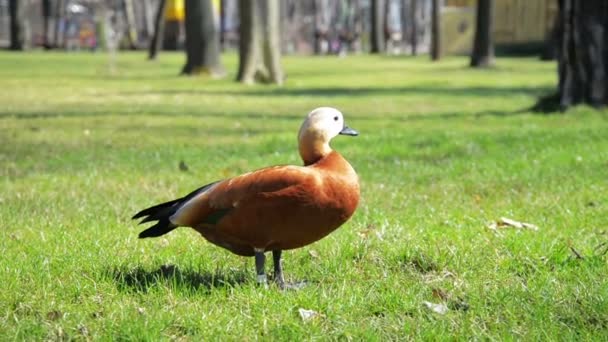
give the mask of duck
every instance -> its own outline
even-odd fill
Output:
[[[323,238],[347,222],[355,212],[360,198],[360,189],[358,176],[354,169],[344,157],[330,147],[330,141],[339,135],[357,136],[358,132],[345,124],[343,115],[339,110],[329,107],[321,107],[313,110],[306,116],[298,132],[298,151],[304,165],[285,165],[271,166],[204,185],[183,197],[149,207],[138,212],[132,218],[141,220],[139,224],[156,222],[138,235],[142,239],[162,236],[179,227],[190,227],[197,231],[207,241],[240,256],[254,257],[257,283],[268,285],[265,269],[265,253],[272,252],[274,271],[274,280],[280,288],[287,288],[282,269],[282,252],[307,246]]]

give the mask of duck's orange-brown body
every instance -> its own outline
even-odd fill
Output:
[[[249,256],[254,255],[254,249],[271,250],[283,250],[301,247],[321,239],[347,221],[355,211],[359,200],[359,188],[357,175],[351,166],[341,155],[334,151],[313,164],[301,167],[293,166],[277,166],[263,169],[217,183],[208,190],[191,199],[171,217],[171,223],[182,226],[189,226],[197,230],[209,241],[240,255]],[[219,212],[223,215],[217,222],[209,222],[208,218]]]
[[[243,256],[255,256],[258,281],[265,282],[264,264],[265,260],[264,252],[272,251],[275,270],[275,279],[281,287],[285,287],[280,260],[282,251],[304,246],[323,238],[347,221],[353,214],[359,202],[359,187],[357,175],[349,163],[329,146],[330,139],[338,135],[358,135],[356,131],[345,125],[342,114],[334,108],[321,107],[310,112],[300,128],[298,136],[299,151],[305,166],[273,166],[207,185],[182,198],[159,204],[139,212],[133,218],[142,218],[141,223],[156,221],[154,225],[139,234],[139,238],[156,237],[165,234],[180,226],[192,227],[210,242]]]

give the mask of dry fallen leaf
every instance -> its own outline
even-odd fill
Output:
[[[316,259],[319,258],[319,255],[317,251],[313,250],[309,250],[309,254],[311,257]]]
[[[465,299],[459,296],[455,296],[444,290],[439,288],[433,288],[432,293],[433,297],[444,303],[440,304],[436,304],[430,303],[430,304],[435,305],[445,305],[449,309],[459,311],[469,311],[469,304],[465,300]],[[434,310],[430,306],[429,309]],[[428,308],[428,304],[425,304]]]
[[[88,336],[89,334],[88,328],[83,324],[79,324],[78,327],[77,326],[79,332],[84,336]]]
[[[426,301],[423,301],[424,306],[435,313],[443,315],[447,313],[449,310],[446,304],[442,303],[437,304]]]
[[[608,253],[608,242],[603,242],[594,248],[594,253],[595,251],[596,255],[602,256]]]
[[[63,318],[64,314],[60,311],[56,310],[51,310],[53,311],[48,312],[46,316],[48,320],[55,321],[61,318]]]
[[[357,231],[357,235],[362,239],[367,239],[372,230],[368,229],[364,229],[358,232]]]
[[[445,301],[449,299],[449,296],[447,292],[439,288],[434,288],[433,287],[432,292],[433,297],[443,301]]]
[[[317,318],[322,317],[323,317],[323,315],[313,310],[303,309],[304,308],[299,308],[298,311],[301,318],[304,322],[310,321]]]
[[[539,228],[535,225],[530,223],[522,222],[507,218],[503,217],[496,221],[489,224],[488,229],[495,230],[507,228],[526,229],[537,231]]]

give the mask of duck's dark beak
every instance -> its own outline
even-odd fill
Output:
[[[359,133],[355,130],[345,125],[342,130],[341,130],[339,134],[342,135],[357,136]]]

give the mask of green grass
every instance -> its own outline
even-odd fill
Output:
[[[180,54],[162,54],[160,62],[147,63],[142,54],[120,54],[116,74],[109,73],[106,54],[0,53],[0,340],[86,339],[127,340],[183,339],[250,340],[352,339],[379,340],[412,338],[443,339],[604,340],[608,338],[608,258],[598,246],[608,239],[608,112],[579,107],[565,114],[539,115],[524,111],[540,96],[555,89],[555,64],[529,59],[499,59],[497,69],[479,71],[467,69],[465,58],[448,58],[434,65],[424,57],[288,57],[283,60],[289,78],[283,88],[233,84],[231,75],[224,80],[176,77],[184,57]],[[352,162],[361,179],[362,201],[353,219],[329,237],[306,248],[285,253],[286,278],[310,282],[300,291],[282,292],[273,286],[266,290],[255,285],[252,259],[235,256],[202,240],[193,230],[181,229],[159,239],[137,240],[140,228],[129,219],[137,210],[178,196],[208,182],[271,164],[299,163],[295,135],[306,112],[323,104],[341,108],[349,125],[362,133],[358,138],[337,137],[332,145]],[[503,216],[536,224],[539,231],[506,229],[494,233],[486,225]],[[424,308],[423,301],[441,303],[441,292],[450,310],[443,316]],[[323,314],[305,323],[298,314],[299,307]],[[232,54],[223,58],[228,70],[235,71],[236,59]],[[191,171],[179,171],[178,162],[184,161]]]

